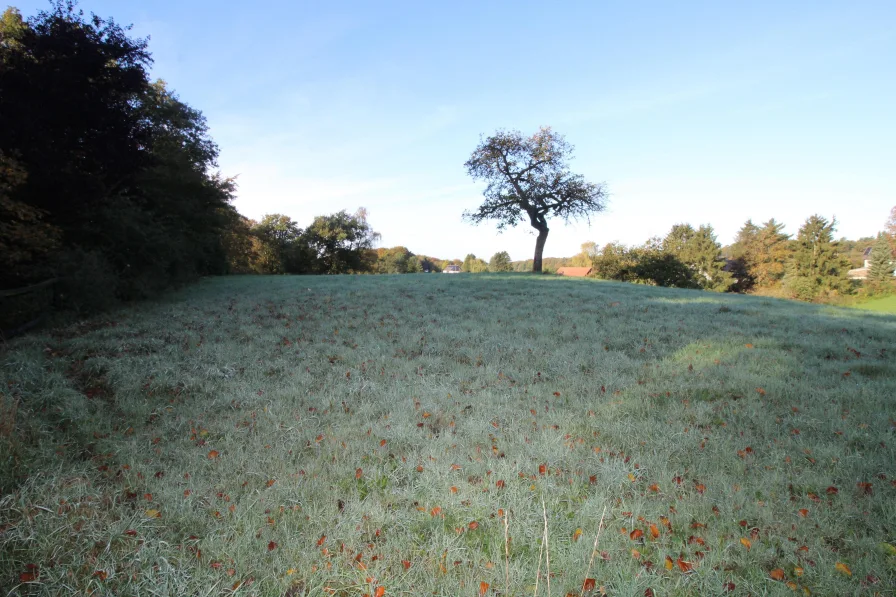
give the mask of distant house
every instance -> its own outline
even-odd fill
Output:
[[[590,267],[560,267],[557,271],[558,275],[573,277],[585,277],[591,274],[594,268]]]

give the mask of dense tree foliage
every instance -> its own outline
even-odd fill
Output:
[[[716,239],[711,226],[704,225],[695,230],[690,224],[676,224],[662,241],[662,253],[674,258],[691,270],[690,282],[693,286],[708,290],[722,292],[727,291],[733,282],[731,274],[724,270],[725,261],[721,256],[721,247]],[[686,287],[683,278],[677,286]],[[671,263],[663,258],[662,263]]]
[[[64,276],[63,294],[72,306],[87,309],[100,306],[113,298],[138,298],[200,275],[228,271],[222,236],[236,214],[230,204],[235,185],[215,172],[218,152],[201,113],[182,102],[161,81],[150,83],[147,70],[151,62],[146,40],[130,38],[125,27],[96,16],[86,17],[69,2],[60,1],[26,21],[16,9],[6,9],[0,21],[0,209],[3,213],[3,266],[0,270],[0,285],[9,287],[33,282],[54,275]]]
[[[487,220],[496,220],[499,231],[527,220],[538,233],[534,254],[532,271],[541,273],[544,247],[549,233],[547,222],[549,216],[558,217],[566,222],[577,219],[588,219],[591,214],[604,210],[607,196],[603,185],[586,182],[582,176],[570,172],[567,163],[573,148],[564,138],[545,126],[531,137],[525,139],[519,131],[500,131],[482,141],[465,164],[468,174],[475,179],[484,180],[487,184],[484,194],[485,200],[475,212],[464,212],[464,217],[475,224]]]
[[[501,251],[495,253],[491,258],[488,265],[488,271],[493,272],[505,272],[512,271],[510,255],[505,251]]]

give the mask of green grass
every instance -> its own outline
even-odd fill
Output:
[[[856,304],[855,308],[872,311],[887,313],[892,313],[896,314],[896,296],[890,296],[884,298],[873,300],[867,302]]]
[[[612,596],[722,595],[731,582],[736,595],[789,595],[804,588],[816,595],[887,595],[896,580],[896,473],[896,319],[871,313],[776,300],[551,277],[406,275],[339,277],[238,277],[209,279],[157,302],[17,340],[0,357],[0,457],[0,588],[4,594],[144,594],[373,595],[379,585],[390,595],[477,595],[483,582],[491,595],[548,593],[542,551],[550,554],[551,595],[579,594],[602,514],[607,513],[590,576]],[[498,511],[507,512],[510,558],[505,562],[504,522]]]

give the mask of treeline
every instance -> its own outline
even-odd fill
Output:
[[[367,211],[360,207],[354,214],[343,211],[330,215],[316,217],[308,227],[303,229],[287,215],[269,213],[258,222],[241,216],[228,231],[224,240],[228,268],[231,273],[246,274],[315,274],[376,273],[380,274],[440,272],[450,263],[461,264],[460,260],[446,260],[412,253],[406,247],[374,248],[381,235],[374,231],[367,220]]]
[[[181,100],[163,81],[149,81],[148,69],[152,61],[146,40],[129,37],[128,29],[94,15],[87,17],[70,2],[58,2],[27,20],[13,7],[0,16],[0,288],[12,288],[58,276],[63,306],[84,311],[100,309],[117,300],[142,298],[201,275],[227,273],[229,261],[222,237],[240,221],[231,203],[235,182],[216,172],[218,148],[210,137],[204,115]]]
[[[676,224],[664,238],[651,238],[642,245],[631,247],[618,243],[610,243],[599,249],[587,242],[577,259],[589,261],[594,270],[593,275],[599,278],[680,288],[690,288],[721,292],[756,292],[779,295],[806,301],[830,300],[856,291],[857,282],[849,279],[848,272],[853,264],[846,255],[857,252],[861,258],[864,254],[863,244],[835,241],[836,222],[814,214],[807,219],[794,237],[784,232],[784,226],[773,219],[758,226],[748,220],[739,231],[735,243],[724,249],[717,241],[711,226],[706,225],[695,228],[688,224]],[[870,266],[865,290],[888,291],[893,285],[893,235],[883,232],[871,243]]]

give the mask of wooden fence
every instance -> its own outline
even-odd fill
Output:
[[[55,296],[55,288],[58,278],[54,278],[30,286],[13,289],[0,290],[0,337],[9,338],[22,333],[38,325],[45,320],[52,309]]]

